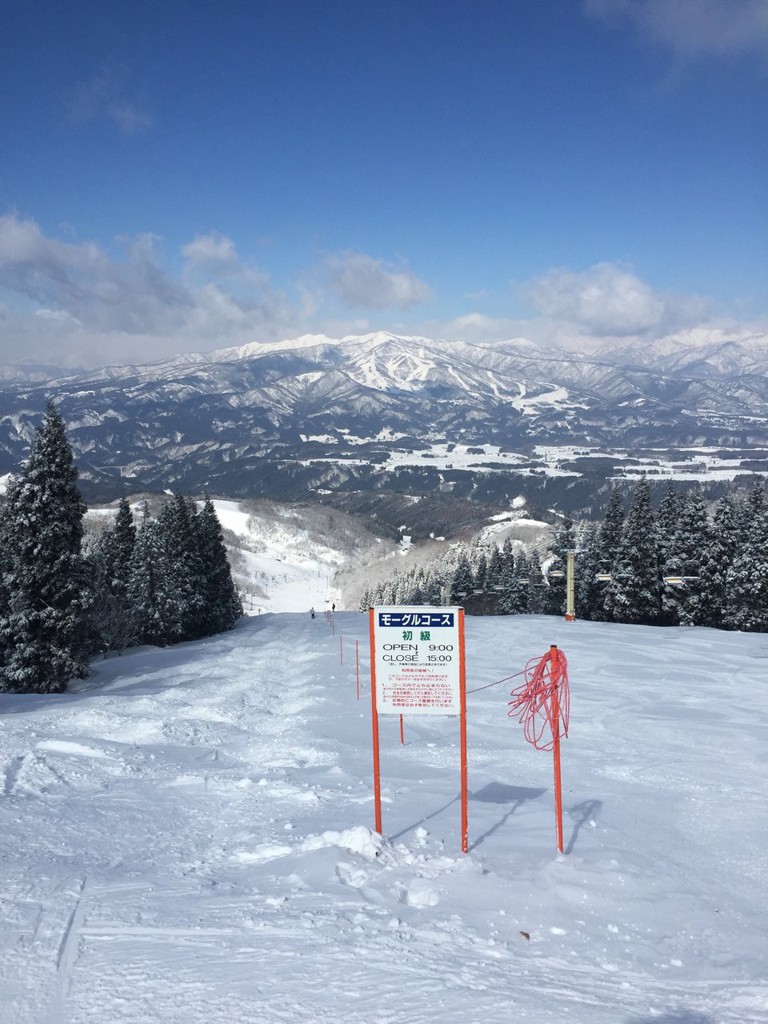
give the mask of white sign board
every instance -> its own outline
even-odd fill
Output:
[[[372,660],[375,667],[376,691],[376,711],[380,714],[460,715],[461,711],[460,691],[462,643],[460,639],[460,610],[454,607],[408,606],[373,607],[371,620]]]

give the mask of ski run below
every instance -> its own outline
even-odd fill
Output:
[[[437,1024],[764,1024],[768,1020],[767,637],[699,629],[632,627],[524,616],[467,620],[469,816],[470,853],[460,853],[459,724],[455,717],[406,717],[403,746],[396,716],[380,716],[384,837],[374,832],[367,616],[350,612],[332,616],[282,613],[249,617],[228,635],[167,649],[139,649],[94,665],[93,675],[59,696],[0,695],[0,896],[0,1023],[5,1024]],[[506,711],[513,680],[491,686],[555,644],[569,658],[571,734],[562,744],[565,854],[556,852],[551,754],[535,752]],[[356,648],[363,694],[357,699]]]

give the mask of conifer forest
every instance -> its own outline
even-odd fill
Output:
[[[657,510],[652,509],[648,482],[641,477],[625,509],[621,492],[614,488],[601,521],[578,526],[566,516],[555,529],[551,551],[516,550],[508,539],[504,544],[475,542],[447,552],[443,559],[431,566],[409,569],[364,593],[360,605],[438,603],[447,596],[454,604],[463,604],[468,614],[487,615],[524,614],[565,614],[567,552],[574,551],[575,617],[588,620],[653,625],[694,625],[745,631],[768,631],[768,509],[762,480],[744,498],[725,494],[710,513],[699,491],[681,492],[671,483]]]
[[[167,501],[155,519],[145,510],[138,527],[127,499],[121,499],[114,521],[88,545],[84,544],[83,519],[86,509],[77,486],[77,472],[61,416],[50,402],[29,456],[10,486],[0,516],[0,692],[61,693],[71,677],[87,677],[90,658],[140,644],[167,645],[208,636],[233,628],[243,611],[230,572],[221,529],[212,503],[207,498],[202,507],[180,494]]]

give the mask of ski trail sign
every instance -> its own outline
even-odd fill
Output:
[[[371,685],[376,831],[381,832],[381,813],[378,714],[439,715],[459,716],[461,736],[462,848],[468,851],[467,813],[466,692],[464,627],[464,609],[457,607],[421,606],[382,606],[369,609],[371,657]]]

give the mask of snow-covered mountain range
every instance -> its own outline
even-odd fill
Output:
[[[191,354],[144,366],[111,367],[47,381],[0,380],[0,474],[12,470],[22,458],[48,397],[53,397],[65,419],[84,482],[117,494],[127,476],[132,488],[208,489],[233,496],[305,497],[310,492],[361,492],[399,490],[415,494],[454,493],[499,503],[525,490],[524,481],[556,475],[597,479],[640,471],[712,476],[768,470],[768,335],[730,337],[714,331],[588,355],[545,349],[522,338],[490,346],[377,333],[336,339],[313,335],[274,344],[254,344],[207,354]]]

